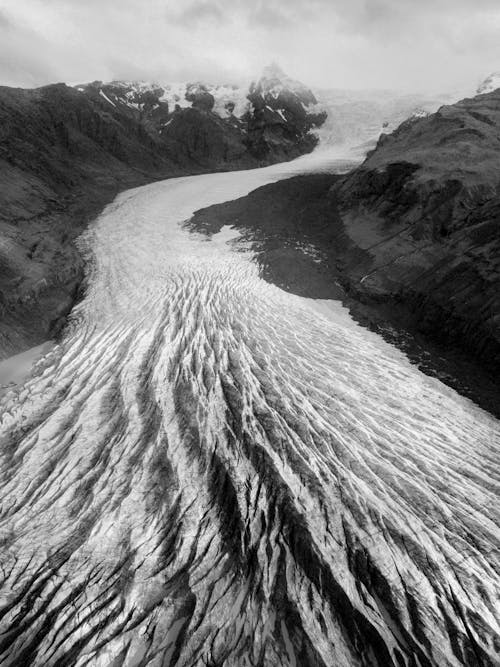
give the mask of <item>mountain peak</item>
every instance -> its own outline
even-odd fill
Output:
[[[287,75],[281,67],[276,63],[272,63],[264,68],[260,79],[258,85],[263,92],[277,91],[285,89],[289,91],[303,95],[305,91],[309,90],[305,85]]]
[[[261,78],[256,83],[252,83],[248,97],[254,108],[269,108],[283,111],[287,110],[300,115],[304,115],[318,103],[311,90],[302,83],[289,77],[276,62],[263,69]]]

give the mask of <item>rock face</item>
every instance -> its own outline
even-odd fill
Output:
[[[248,97],[253,107],[248,117],[249,146],[252,153],[258,157],[262,157],[275,150],[296,150],[307,152],[313,148],[317,140],[309,133],[312,128],[321,126],[326,119],[326,113],[315,109],[317,101],[312,92],[302,84],[287,77],[278,66],[274,65],[265,69],[262,78],[256,83],[252,83]]]
[[[193,84],[188,87],[185,98],[192,103],[192,107],[204,110],[205,111],[212,111],[215,104],[215,99],[214,97],[203,84]]]
[[[57,84],[33,90],[0,88],[0,176],[2,183],[0,198],[0,358],[41,342],[60,328],[78,293],[83,275],[83,263],[74,241],[89,220],[121,190],[171,176],[212,171],[255,167],[295,157],[313,148],[317,140],[306,132],[314,123],[309,121],[297,132],[295,114],[278,126],[272,121],[258,121],[269,140],[264,151],[253,130],[257,111],[251,110],[249,101],[242,105],[235,88],[209,89],[202,84],[169,87],[146,83],[117,81],[109,83],[95,82],[75,87]]]
[[[290,290],[306,296],[339,299],[339,285],[345,290],[342,297],[351,305],[361,303],[382,313],[385,320],[421,334],[425,340],[462,351],[496,379],[500,374],[500,90],[451,105],[442,107],[436,114],[407,120],[391,135],[384,135],[361,167],[344,176],[306,176],[258,190],[241,202],[234,202],[195,216],[194,226],[210,229],[211,224],[236,224],[249,230],[261,253],[264,276]]]
[[[369,262],[352,274],[353,290],[372,298],[393,300],[411,311],[420,329],[432,337],[446,343],[457,343],[491,368],[500,368],[500,90],[440,108],[436,114],[403,125],[391,135],[381,137],[376,149],[360,168],[335,185],[329,194],[337,203],[350,237],[369,254]]]
[[[108,83],[96,81],[88,84],[76,87],[78,91],[82,92],[95,103],[108,112],[119,117],[124,116],[140,124],[152,133],[157,132],[168,122],[170,108],[168,101],[163,99],[164,89],[156,84],[149,84],[138,82],[115,81]]]

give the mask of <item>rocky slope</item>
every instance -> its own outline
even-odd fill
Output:
[[[313,93],[301,84],[287,77],[278,66],[274,65],[265,69],[262,77],[257,84],[252,83],[248,97],[252,110],[248,116],[248,133],[252,153],[258,157],[264,157],[270,152],[282,153],[284,146],[286,151],[297,145],[301,152],[309,152],[314,148],[317,138],[309,132],[312,128],[321,126],[326,119],[326,112],[319,110],[314,111],[317,101]]]
[[[464,351],[488,370],[495,379],[500,369],[500,90],[446,106],[428,117],[414,118],[402,124],[392,135],[382,136],[376,148],[361,167],[344,176],[306,176],[258,190],[243,202],[234,202],[196,214],[192,225],[212,229],[221,224],[236,224],[249,230],[248,235],[256,244],[265,275],[289,290],[317,297],[338,296],[340,288],[347,303],[361,303],[382,313],[385,320],[422,334],[427,340]]]
[[[445,343],[458,343],[488,366],[498,368],[500,361],[500,94],[499,90],[441,108],[436,114],[404,124],[392,135],[382,137],[376,149],[367,159],[362,168],[334,186],[330,195],[336,200],[351,239],[370,256],[368,263],[352,272],[354,290],[373,299],[388,298],[409,308],[422,330]]]
[[[182,104],[172,103],[173,92],[154,84],[115,82],[109,83],[95,82],[74,88],[61,84],[30,90],[0,87],[0,296],[0,358],[39,343],[57,331],[75,300],[83,278],[83,262],[74,241],[89,220],[121,190],[154,180],[183,174],[254,167],[292,158],[312,149],[317,139],[308,132],[325,118],[307,109],[316,100],[304,86],[275,106],[272,115],[264,114],[249,99],[244,107],[229,99],[224,104],[224,114],[215,104],[215,97],[205,85],[195,83],[185,87]],[[289,99],[301,99],[303,104],[290,108]],[[256,104],[258,99],[253,90],[252,99]]]

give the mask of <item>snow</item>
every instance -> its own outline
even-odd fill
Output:
[[[418,109],[412,114],[412,118],[417,119],[421,118],[425,118],[429,116],[429,112],[426,111],[422,109]]]
[[[102,90],[100,90],[99,93],[100,96],[102,97],[109,103],[113,106],[116,107],[116,106]]]
[[[247,98],[248,86],[202,84],[189,82],[176,82],[166,83],[131,81],[113,81],[102,85],[113,87],[116,91],[116,96],[124,101],[127,106],[140,111],[143,105],[136,102],[137,96],[149,92],[160,92],[159,102],[167,102],[170,110],[174,110],[176,105],[183,109],[192,107],[192,103],[185,98],[188,90],[202,85],[214,98],[215,102],[213,111],[223,119],[233,115],[239,119],[248,111],[250,104]],[[110,103],[116,106],[101,89],[99,94]],[[225,108],[230,102],[235,106],[232,114]],[[85,91],[85,86],[78,86],[78,90]]]
[[[207,86],[207,90],[215,97],[215,103],[213,111],[218,115],[223,118],[227,117],[231,115],[224,106],[230,102],[235,104],[233,114],[235,117],[240,118],[249,110],[250,104],[246,96],[248,87],[240,87],[228,85],[220,85],[216,86]]]
[[[273,99],[277,99],[282,91],[284,86],[280,85],[274,85],[274,86],[267,91],[267,92]]]
[[[287,120],[282,110],[280,109],[274,109],[268,105],[267,105],[264,107],[273,113],[274,113],[278,114],[283,120],[283,121],[287,122]]]
[[[498,71],[493,73],[483,81],[483,83],[479,86],[477,90],[477,94],[485,94],[493,91],[500,88],[500,71]]]
[[[133,93],[127,93],[132,95],[134,94],[147,92],[157,90],[164,87],[156,82],[138,81],[125,81],[121,80],[119,81],[112,81],[111,84],[117,87],[121,87],[125,89],[131,89]]]
[[[185,96],[188,84],[184,82],[175,82],[170,84],[166,84],[163,86],[164,92],[160,99],[167,102],[170,110],[174,110],[176,103],[182,108],[190,108],[192,103],[185,99]]]
[[[416,110],[434,114],[440,106],[454,101],[446,94],[432,96],[420,94],[402,94],[395,91],[331,89],[318,89],[313,91],[319,103],[307,111],[326,111],[328,115],[325,123],[314,132],[320,139],[318,150],[334,145],[356,146],[364,153],[374,147],[381,132],[389,133],[413,115]]]
[[[225,119],[231,115],[226,108],[227,103],[233,103],[234,107],[233,116],[240,118],[249,108],[249,102],[246,98],[248,88],[228,85],[219,85],[203,84],[204,88],[214,97],[215,102],[213,112]],[[160,100],[167,101],[172,111],[177,103],[182,108],[187,108],[191,107],[191,102],[186,100],[185,96],[188,89],[195,85],[187,82],[177,82],[166,84],[162,86],[165,91]]]
[[[170,111],[174,109],[177,104],[182,109],[191,107],[192,103],[186,99],[186,93],[191,87],[202,86],[215,98],[213,112],[222,118],[234,117],[240,118],[249,111],[251,105],[247,97],[250,82],[239,85],[225,84],[210,84],[181,81],[165,83],[146,81],[118,80],[102,84],[111,86],[116,89],[116,96],[121,99],[131,108],[140,110],[142,106],[135,101],[138,95],[150,91],[159,93],[159,101],[168,103]],[[290,90],[298,95],[304,92],[305,88],[301,83],[285,75],[279,67],[274,65],[264,68],[260,82],[263,100],[267,95],[276,101],[283,90]],[[100,95],[111,104],[114,103],[100,90]],[[232,113],[226,108],[229,103],[235,106]],[[303,105],[306,111],[310,110],[309,105]],[[78,90],[85,90],[80,84]]]
[[[0,397],[10,389],[23,384],[30,374],[37,361],[49,353],[55,344],[51,340],[38,346],[34,347],[0,362]]]

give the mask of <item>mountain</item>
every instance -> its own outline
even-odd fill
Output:
[[[192,225],[206,230],[222,224],[233,224],[253,231],[264,276],[285,288],[310,297],[342,298],[356,315],[369,318],[372,312],[384,332],[395,326],[422,336],[441,350],[456,349],[459,356],[484,369],[497,383],[500,376],[500,89],[439,108],[436,113],[406,120],[391,134],[381,136],[376,147],[360,167],[343,176],[306,176],[261,188],[246,198],[197,213]]]
[[[74,86],[78,91],[90,93],[93,89],[111,104],[128,107],[139,111],[154,105],[168,111],[172,111],[201,105],[207,110],[212,111],[222,118],[227,118],[232,115],[240,119],[251,107],[248,97],[248,87],[233,85],[214,85],[198,82],[163,83],[134,81],[114,81],[107,83],[96,81],[91,83]]]
[[[99,81],[75,87],[97,102],[107,101],[109,113],[119,113],[134,119],[143,126],[148,133],[161,142],[180,141],[179,150],[182,154],[183,146],[190,146],[192,151],[194,142],[190,140],[189,118],[194,117],[197,125],[206,123],[207,116],[193,115],[193,111],[206,113],[213,123],[230,129],[233,136],[231,160],[247,152],[262,164],[289,159],[314,149],[318,138],[309,131],[320,126],[326,121],[327,113],[319,107],[313,92],[301,83],[290,78],[276,64],[264,69],[262,76],[257,82],[252,82],[249,91],[237,86],[207,85],[200,82],[169,84],[117,81],[105,83]],[[213,128],[207,128],[207,138],[213,137]],[[210,146],[209,153],[213,154],[214,146]]]
[[[290,159],[313,149],[318,139],[309,131],[325,119],[307,108],[315,103],[313,94],[303,86],[304,106],[291,108],[288,100],[297,98],[295,89],[286,97],[287,78],[284,74],[282,101],[274,105],[272,113],[262,112],[254,92],[251,99],[239,88],[227,86],[212,87],[199,83],[168,85],[117,81],[109,83],[97,82],[71,87],[64,84],[55,84],[32,90],[0,87],[0,176],[3,185],[0,196],[0,358],[37,344],[58,331],[78,295],[83,277],[83,260],[74,241],[88,222],[121,190],[172,176],[220,170],[250,168]]]
[[[361,167],[333,187],[330,196],[336,201],[349,228],[350,237],[368,253],[366,265],[353,270],[351,278],[359,293],[374,298],[386,298],[401,304],[411,312],[420,330],[445,343],[458,343],[490,368],[500,367],[500,90],[440,108],[437,113],[402,125],[391,135],[381,137],[376,148]]]
[[[274,151],[283,140],[288,141],[298,142],[304,152],[310,152],[318,140],[309,133],[311,129],[323,125],[327,116],[326,112],[317,108],[318,103],[314,94],[301,83],[287,77],[276,64],[265,68],[262,78],[256,83],[251,83],[249,97],[252,109],[248,124],[248,134],[255,155],[264,156],[270,151]]]

